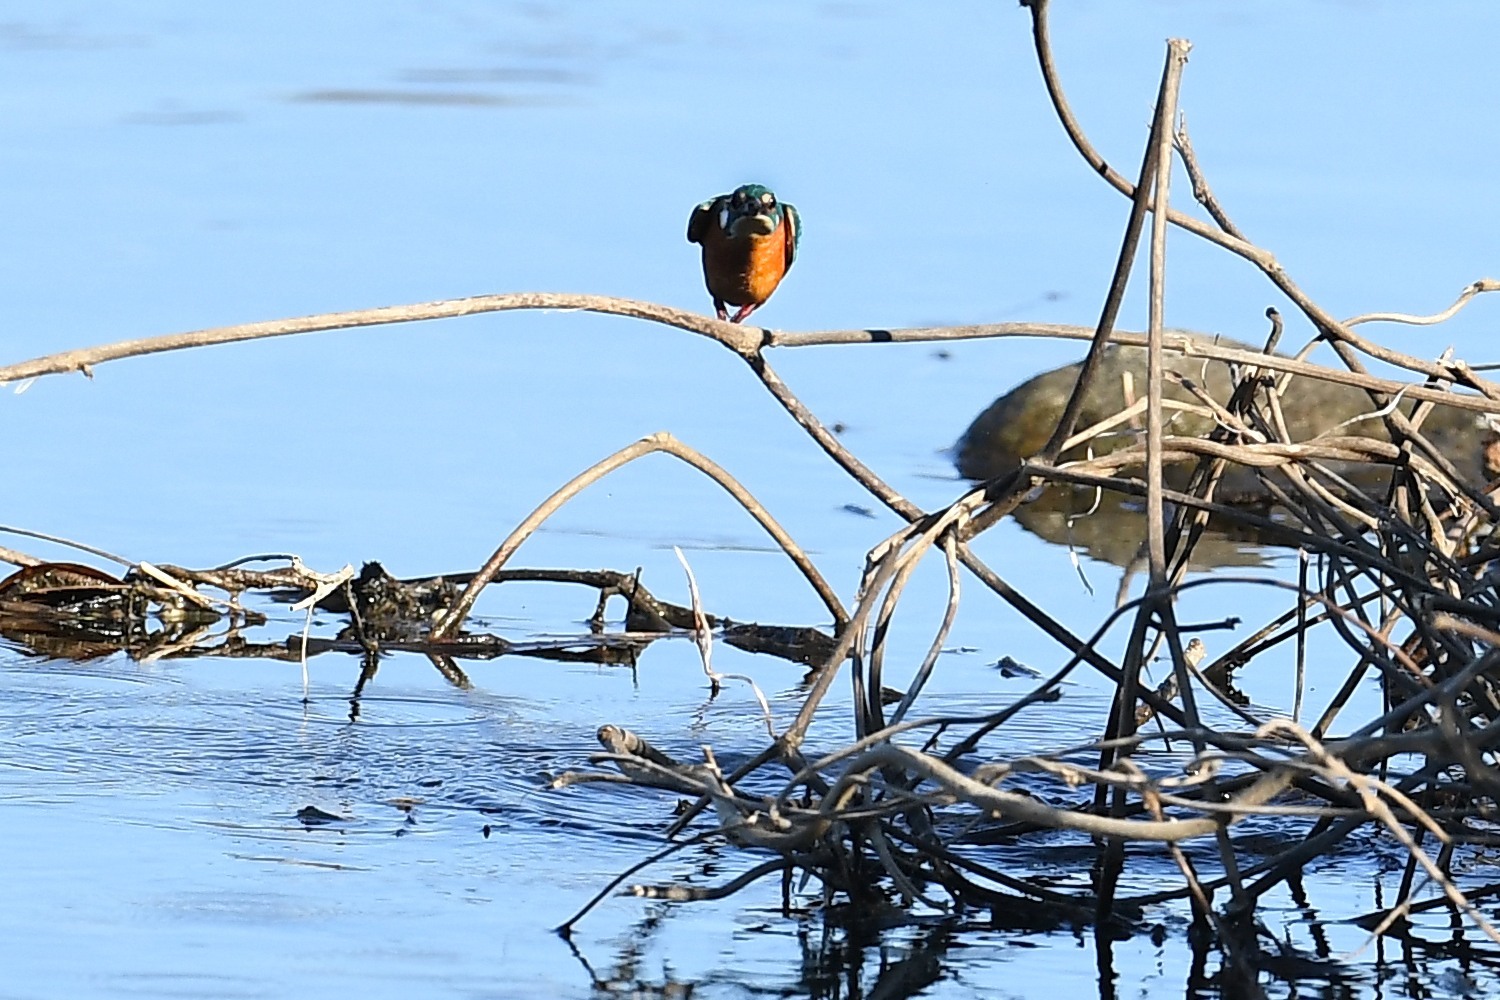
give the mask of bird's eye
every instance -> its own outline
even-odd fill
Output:
[[[761,196],[760,200],[763,205],[767,207],[775,206],[775,198],[773,194],[768,192]]]

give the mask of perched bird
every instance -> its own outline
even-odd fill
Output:
[[[800,238],[800,220],[794,205],[779,201],[771,191],[759,184],[748,184],[696,206],[690,217],[687,230],[688,242],[701,244],[704,276],[719,319],[739,323],[769,299],[793,263]],[[740,307],[730,318],[725,303]]]

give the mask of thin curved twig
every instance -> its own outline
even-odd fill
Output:
[[[524,541],[544,522],[582,490],[615,470],[645,455],[662,452],[677,458],[702,472],[724,489],[766,530],[803,574],[825,605],[839,627],[848,620],[848,615],[835,593],[805,553],[775,519],[732,475],[703,455],[665,432],[658,432],[620,450],[576,476],[552,494],[512,531],[470,581],[454,604],[432,630],[431,637],[436,640],[448,638],[468,615],[483,588],[490,582]]]
[[[1452,318],[1470,301],[1479,294],[1496,291],[1500,291],[1500,280],[1485,278],[1474,282],[1465,287],[1453,304],[1446,309],[1434,314],[1423,316],[1391,312],[1368,313],[1344,320],[1343,324],[1347,327],[1374,322],[1385,322],[1412,325],[1435,325]]]

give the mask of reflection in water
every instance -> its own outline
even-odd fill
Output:
[[[1026,530],[1051,543],[1082,551],[1096,560],[1125,568],[1142,565],[1147,528],[1143,500],[1110,491],[1056,485],[1042,488],[1035,497],[1015,510],[1014,517]],[[1277,543],[1274,530],[1258,531],[1241,523],[1223,524],[1215,520],[1196,544],[1189,564],[1194,570],[1222,566],[1262,567],[1270,561],[1264,546]],[[1169,520],[1173,513],[1169,505],[1167,512]]]
[[[663,924],[666,913],[666,907],[658,907],[650,910],[622,936],[611,968],[603,973],[596,971],[579,949],[569,939],[568,947],[587,973],[595,995],[652,998],[674,998],[692,996],[696,983],[677,979],[669,969],[664,969],[660,980],[651,979],[642,967],[647,950]]]
[[[851,1000],[899,1000],[917,995],[944,976],[944,959],[963,922],[950,918],[906,928],[896,941],[897,934],[858,918],[857,914],[831,912],[824,919],[803,921],[797,933],[802,956],[799,984],[812,998],[847,998]]]
[[[945,955],[965,928],[962,920],[946,918],[894,929],[846,912],[830,911],[825,914],[799,917],[795,936],[801,958],[787,985],[775,989],[775,993],[819,1000],[904,1000],[922,993],[945,976]],[[597,995],[671,998],[688,996],[702,988],[720,984],[739,986],[747,995],[763,992],[748,983],[714,976],[696,980],[676,978],[668,969],[659,980],[645,971],[649,951],[662,930],[669,910],[656,906],[619,938],[611,968],[599,973],[578,948],[571,945],[573,953],[588,974]]]

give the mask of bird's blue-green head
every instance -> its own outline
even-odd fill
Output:
[[[780,202],[772,191],[760,184],[747,184],[739,187],[722,199],[718,222],[721,228],[733,238],[751,235],[768,235],[780,227],[788,211],[795,217],[795,208]]]

